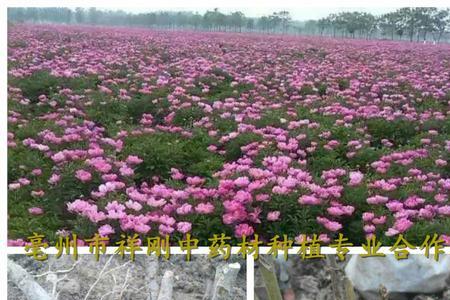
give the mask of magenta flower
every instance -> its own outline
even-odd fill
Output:
[[[235,227],[235,236],[238,238],[242,238],[240,237],[244,236],[248,237],[254,234],[254,230],[253,227],[247,224],[243,223],[244,224],[240,224]]]
[[[89,171],[81,170],[77,170],[75,173],[75,177],[81,181],[83,182],[87,182],[91,181],[92,177],[91,173],[87,172]]]
[[[40,215],[44,213],[44,210],[42,208],[38,207],[32,207],[28,209],[28,212],[33,215]]]
[[[270,221],[276,221],[278,220],[280,216],[280,212],[278,211],[272,211],[267,214],[267,220]]]

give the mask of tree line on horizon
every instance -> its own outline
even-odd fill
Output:
[[[163,29],[184,29],[210,31],[241,32],[248,32],[315,35],[364,39],[379,38],[397,40],[422,41],[431,40],[435,42],[448,41],[450,28],[450,8],[441,9],[433,7],[406,7],[378,16],[365,12],[343,12],[331,14],[324,18],[316,20],[301,21],[293,20],[289,12],[284,10],[256,18],[246,16],[243,12],[237,11],[225,14],[218,9],[209,10],[204,13],[180,11],[176,12],[166,11],[135,13],[130,13],[120,10],[101,10],[94,8],[58,8],[8,8],[8,21],[16,22],[79,24],[115,26],[133,26]]]

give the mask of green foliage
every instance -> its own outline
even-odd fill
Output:
[[[321,96],[325,96],[327,92],[327,85],[324,83],[320,83],[320,85],[319,83],[317,87],[318,91],[318,94]]]
[[[24,96],[29,99],[34,103],[38,102],[38,97],[41,95],[49,96],[54,93],[63,88],[68,88],[75,91],[82,91],[86,89],[94,89],[100,82],[96,77],[76,77],[74,78],[58,77],[51,75],[46,71],[38,71],[27,77],[21,78],[10,78],[8,84],[21,89]]]
[[[429,119],[431,120],[426,120],[422,126],[422,130],[425,131],[432,130],[436,130],[440,132],[445,135],[449,136],[450,134],[450,118],[446,118],[445,120]]]
[[[12,148],[8,148],[8,182],[12,182],[16,180],[21,177],[28,175],[32,170],[36,168],[40,168],[44,171],[50,171],[51,162],[49,158],[45,156],[42,152],[35,150],[31,150],[21,145],[17,145],[19,146]]]
[[[90,120],[95,120],[96,123],[103,127],[107,128],[110,126],[114,126],[118,122],[125,123],[129,123],[130,119],[127,119],[127,105],[124,101],[117,99],[105,99],[101,94],[96,94],[92,96],[93,100],[91,105],[86,107],[86,112]]]
[[[242,152],[241,147],[249,144],[253,142],[261,141],[262,137],[261,136],[254,133],[244,133],[240,134],[235,138],[228,142],[225,146],[226,154],[225,153],[225,158],[227,161],[231,161],[236,160],[242,156]]]
[[[132,119],[134,123],[138,124],[141,118],[143,113],[150,113],[154,118],[155,124],[162,124],[164,121],[164,117],[169,113],[170,103],[166,98],[170,91],[166,88],[160,88],[162,89],[155,90],[150,94],[139,94],[132,98],[127,104],[127,113]]]
[[[195,106],[187,108],[184,108],[177,110],[175,116],[173,120],[173,124],[177,126],[185,127],[186,128],[190,128],[194,127],[194,123],[204,117],[204,113],[202,109],[199,107]]]
[[[231,132],[236,131],[238,127],[237,122],[231,119],[216,117],[213,122],[216,129],[220,131],[220,133],[225,134],[227,134]]]
[[[82,183],[74,176],[76,170],[80,169],[85,166],[80,163],[70,163],[64,166],[61,171],[61,180],[56,186],[49,186],[47,181],[51,173],[50,164],[47,158],[36,161],[35,151],[28,151],[25,156],[19,156],[15,153],[11,154],[12,160],[22,158],[21,163],[26,168],[20,168],[18,173],[16,167],[10,166],[8,179],[10,183],[18,176],[23,176],[30,173],[33,168],[40,167],[44,173],[40,176],[32,179],[31,185],[8,193],[8,211],[9,217],[14,218],[15,222],[10,222],[9,227],[9,236],[12,238],[30,236],[34,231],[45,235],[48,240],[54,241],[56,237],[56,231],[62,228],[71,228],[74,216],[66,211],[66,203],[82,197],[90,195],[90,191],[95,189],[101,182],[99,176],[93,172],[93,180],[87,183]],[[44,215],[30,217],[27,209],[34,206],[37,206],[44,209]],[[29,194],[34,190],[43,190],[45,193],[43,197],[35,198]],[[84,231],[77,232],[78,235]]]
[[[395,146],[403,145],[407,144],[417,133],[415,128],[417,124],[413,122],[404,120],[399,120],[389,121],[382,119],[372,119],[367,121],[367,127],[369,134],[373,136],[372,144],[377,147],[381,146],[381,139],[387,139],[393,142]]]
[[[420,247],[425,240],[429,234],[430,238],[429,243],[435,234],[439,235],[444,234],[448,234],[448,229],[450,225],[450,220],[440,218],[442,219],[436,219],[432,222],[425,220],[415,222],[414,225],[405,232],[404,236],[407,241],[413,245]],[[392,245],[397,241],[398,236],[388,237],[387,236],[379,235],[382,242],[386,245]],[[429,256],[432,257],[432,254]]]
[[[233,238],[227,242],[233,245],[235,245],[240,241],[235,238],[233,232],[232,227],[224,225],[222,221],[222,210],[219,203],[215,206],[215,211],[211,214],[206,215],[198,214],[190,215],[185,219],[195,225],[192,229],[191,235],[199,240],[199,246],[210,246],[211,242],[207,239],[213,238],[213,234],[217,234],[219,236],[223,233],[227,236]]]
[[[340,79],[338,79],[338,86],[341,91],[342,91],[349,88],[350,86],[350,81],[348,79],[342,78]]]
[[[324,128],[331,128],[334,124],[336,119],[332,116],[328,116],[322,115],[318,113],[312,113],[309,108],[299,105],[296,107],[297,113],[297,119],[301,120],[302,119],[307,119],[311,121],[317,122]]]
[[[315,92],[312,86],[310,85],[303,85],[300,90],[300,95],[304,96],[311,95],[315,94]]]
[[[193,137],[187,138],[175,134],[167,133],[158,133],[127,137],[125,141],[125,146],[122,152],[124,158],[130,155],[137,155],[144,160],[136,169],[136,176],[137,180],[148,180],[153,176],[159,176],[163,178],[170,178],[170,168],[177,168],[189,175],[199,175],[209,177],[222,166],[223,162],[222,157],[207,150],[207,148],[212,141],[207,134],[200,132],[196,132]]]
[[[362,149],[358,150],[355,156],[351,158],[347,158],[348,164],[351,168],[356,168],[360,170],[361,171],[366,172],[370,170],[370,164],[375,161],[379,159],[383,154],[384,151],[382,149],[370,147],[367,147]]]
[[[321,175],[322,171],[330,169],[343,167],[346,163],[340,157],[339,153],[335,151],[331,150],[332,151],[326,150],[321,148],[316,150],[308,160],[308,170],[313,174],[317,176]]]
[[[415,107],[420,111],[425,111],[429,110],[434,111],[443,111],[448,105],[446,102],[435,99],[431,97],[428,97],[419,102],[417,100],[415,103]]]
[[[283,236],[283,234],[287,234],[289,238],[293,239],[300,234],[311,234],[319,232],[317,226],[316,217],[320,215],[323,209],[321,206],[313,206],[299,205],[298,200],[299,195],[272,195],[271,200],[263,205],[263,212],[274,211],[280,211],[280,218],[284,221],[280,222],[272,222],[265,220],[265,215],[262,216],[262,223],[256,227],[259,232],[263,233],[266,238],[271,238],[275,235]]]
[[[268,126],[275,127],[282,127],[284,126],[281,120],[283,118],[287,120],[287,115],[285,111],[280,109],[281,110],[276,110],[264,112],[261,117],[261,118],[252,122],[257,128],[263,128]]]
[[[76,233],[78,237],[85,239],[92,238],[98,231],[98,226],[97,224],[92,222],[85,217],[81,216],[76,216],[76,218],[72,220],[69,220],[69,222],[73,228],[73,232],[75,232]]]

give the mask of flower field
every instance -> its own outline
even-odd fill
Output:
[[[450,46],[401,42],[354,40],[272,35],[156,31],[141,29],[107,28],[81,26],[13,25],[8,32],[8,230],[10,245],[20,245],[34,232],[41,233],[50,241],[71,231],[81,238],[91,238],[96,232],[116,242],[122,233],[143,237],[170,234],[175,241],[189,232],[204,244],[215,234],[226,233],[235,243],[243,236],[257,235],[266,243],[276,234],[299,240],[316,233],[324,243],[332,242],[341,233],[357,246],[373,235],[391,245],[401,233],[411,243],[420,244],[426,236],[436,233],[450,244],[450,117]]]

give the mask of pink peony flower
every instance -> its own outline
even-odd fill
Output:
[[[191,231],[192,227],[192,224],[188,222],[178,222],[177,225],[177,231],[179,231],[181,233],[185,234],[190,231]]]
[[[357,171],[358,172],[350,172],[349,176],[350,180],[349,183],[350,186],[357,186],[357,185],[361,184],[362,180],[363,180],[364,176],[361,172]]]
[[[105,224],[105,225],[100,226],[98,230],[100,236],[107,236],[115,233],[115,230],[109,224]]]
[[[33,215],[40,215],[44,213],[44,210],[42,208],[38,207],[32,207],[28,209],[28,212]]]
[[[237,238],[241,238],[243,236],[249,237],[249,236],[253,235],[254,231],[253,227],[247,224],[243,223],[236,226],[235,227],[235,235]]]
[[[81,170],[77,170],[75,173],[75,177],[84,183],[90,181],[91,181],[92,177],[91,173],[87,172],[89,171]]]
[[[267,220],[270,221],[277,221],[279,219],[280,215],[280,211],[272,211],[267,214]]]

